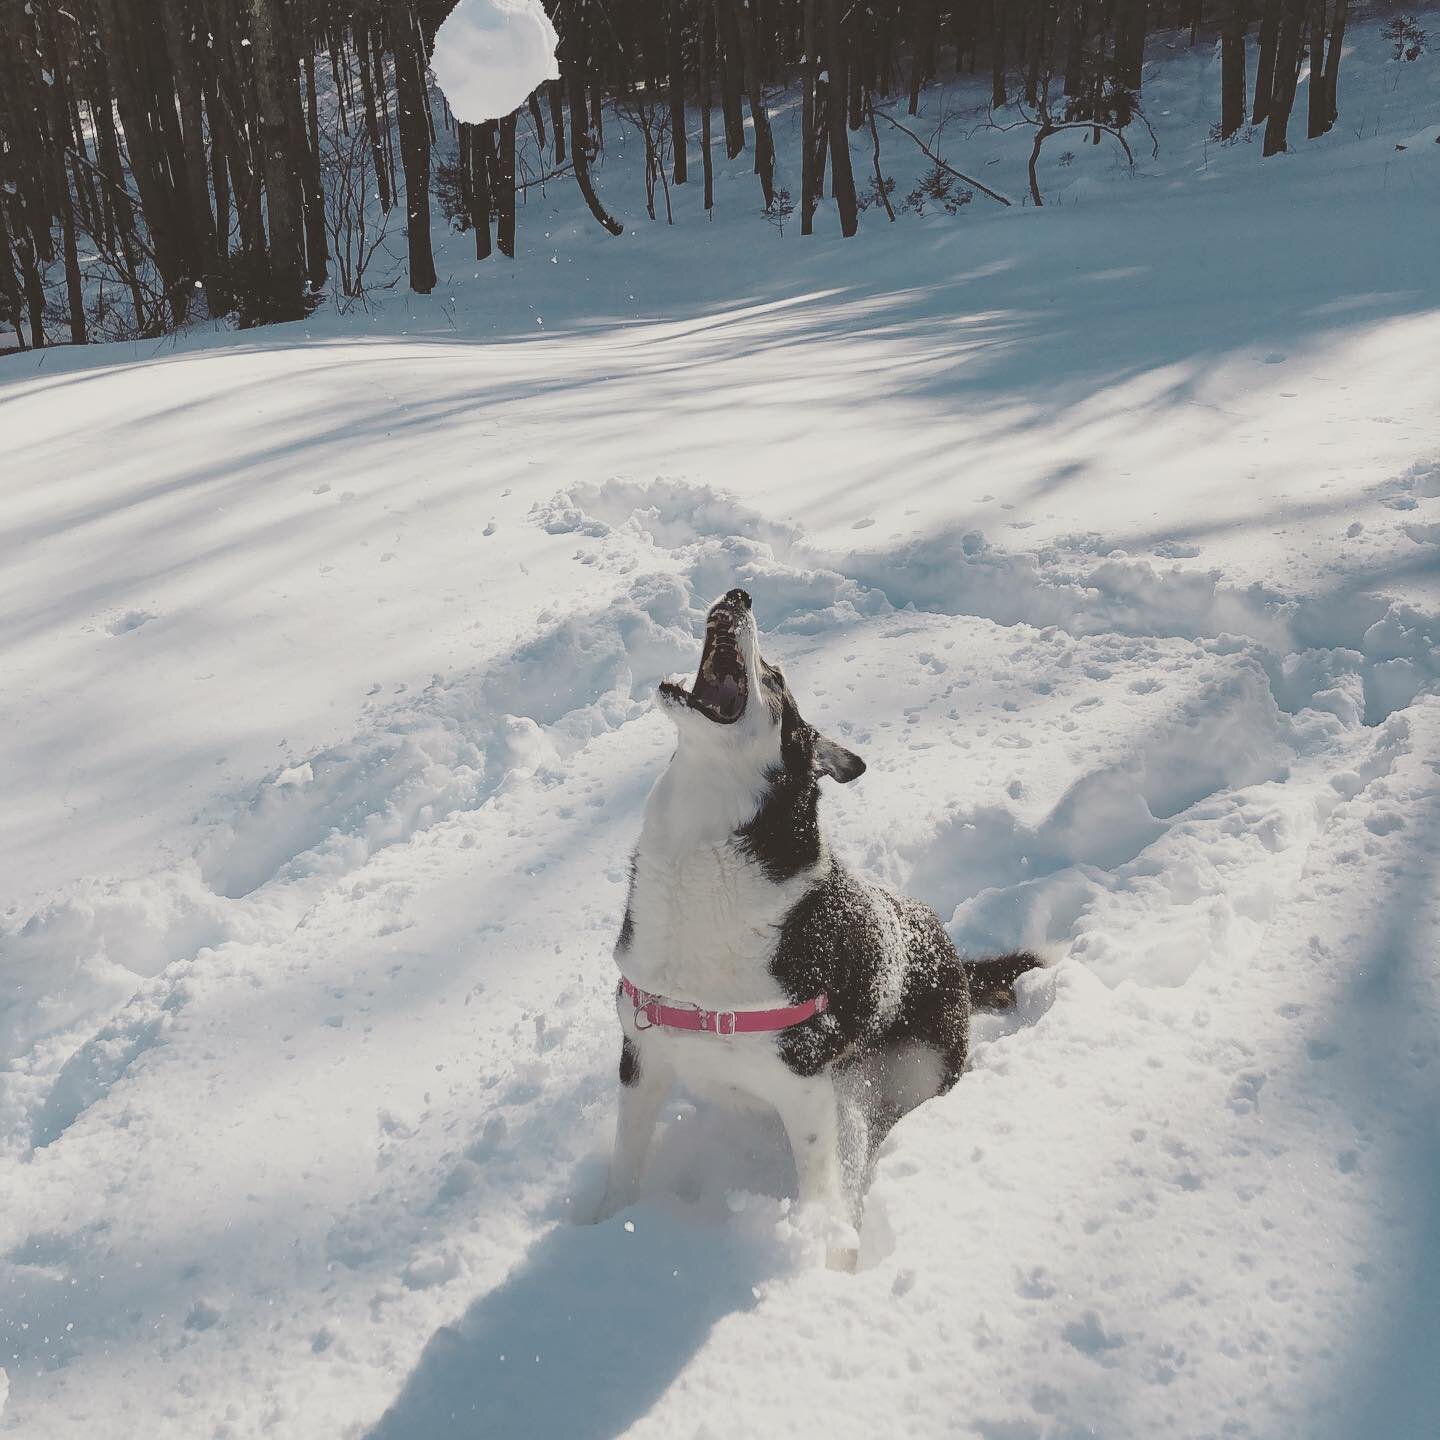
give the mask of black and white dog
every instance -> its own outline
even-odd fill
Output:
[[[749,594],[734,588],[711,607],[699,671],[691,687],[662,683],[659,700],[678,729],[678,747],[647,801],[615,957],[622,975],[617,1004],[623,1031],[617,1135],[601,1219],[633,1202],[662,1102],[673,1081],[700,1095],[771,1107],[780,1115],[793,1152],[801,1203],[820,1206],[830,1221],[829,1264],[853,1269],[862,1200],[877,1148],[901,1115],[956,1083],[966,1061],[971,1003],[1013,1004],[1013,979],[1041,962],[1027,953],[963,964],[933,911],[854,877],[833,857],[818,822],[819,778],[849,783],[864,773],[864,761],[805,722],[781,672],[761,657]]]

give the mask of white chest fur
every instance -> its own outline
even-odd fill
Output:
[[[754,816],[760,797],[747,787],[737,790],[733,776],[690,772],[673,763],[651,793],[635,858],[635,879],[631,902],[631,944],[617,959],[626,975],[639,987],[676,1000],[715,1009],[757,1008],[789,1002],[769,969],[785,916],[815,880],[814,868],[777,885],[735,840],[734,830]]]

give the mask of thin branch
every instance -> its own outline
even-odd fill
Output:
[[[873,159],[876,191],[886,211],[890,221],[894,222],[896,217],[887,192],[885,178],[882,172],[880,160],[880,144],[872,96],[867,86],[865,93],[865,105],[873,141]]]
[[[952,167],[926,145],[914,132],[883,111],[872,111],[872,114],[884,119],[891,125],[911,138],[928,158],[942,169],[1005,206],[1011,206],[1013,201],[975,179]]]

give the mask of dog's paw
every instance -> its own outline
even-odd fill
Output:
[[[827,1245],[826,1250],[826,1268],[833,1271],[852,1274],[856,1272],[858,1261],[858,1250],[850,1246]]]

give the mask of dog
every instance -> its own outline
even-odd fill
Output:
[[[1042,962],[1022,953],[963,963],[933,910],[855,877],[833,855],[818,820],[819,781],[854,782],[866,771],[863,759],[806,723],[782,672],[763,658],[749,594],[733,588],[710,607],[699,669],[690,687],[668,680],[659,687],[659,704],[677,728],[677,748],[648,798],[614,957],[621,974],[616,1006],[622,1028],[617,1129],[607,1188],[596,1219],[606,1218],[635,1201],[660,1108],[675,1081],[697,1096],[777,1111],[793,1152],[800,1203],[823,1212],[831,1267],[854,1269],[863,1201],[880,1143],[903,1114],[954,1086],[966,1063],[971,1004],[1013,1005],[1015,978]]]

